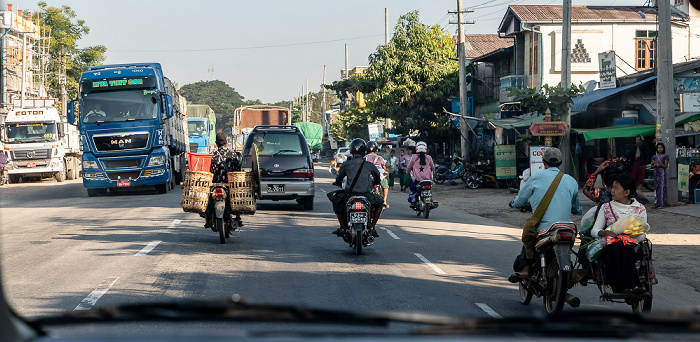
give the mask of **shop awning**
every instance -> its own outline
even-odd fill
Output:
[[[601,128],[583,129],[577,128],[573,128],[572,131],[583,134],[585,141],[596,139],[614,138],[625,137],[634,137],[638,135],[647,136],[655,135],[655,125],[647,125],[637,124],[635,125],[627,125],[613,126]]]
[[[479,109],[479,115],[484,118],[489,119],[495,119],[500,113],[500,103],[496,102],[491,102],[493,103],[489,103],[482,105]]]
[[[636,88],[649,82],[656,80],[657,76],[653,76],[648,78],[629,85],[610,89],[596,90],[579,97],[573,99],[573,104],[570,112],[584,112],[588,110],[588,106],[592,104],[603,100],[619,93]]]
[[[676,125],[680,125],[688,122],[693,121],[700,119],[700,113],[685,113],[680,115],[676,116],[675,123]]]
[[[532,122],[544,121],[544,115],[537,115],[539,116],[534,116],[524,119],[515,118],[494,120],[489,120],[489,122],[496,126],[501,127],[507,129],[512,129],[516,128],[529,127]]]

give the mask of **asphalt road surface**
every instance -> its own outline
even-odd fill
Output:
[[[428,220],[418,216],[408,208],[406,193],[391,191],[388,208],[378,223],[380,237],[359,256],[340,238],[330,234],[338,225],[325,193],[333,190],[331,175],[317,167],[315,210],[305,211],[293,201],[285,202],[260,201],[256,215],[243,217],[245,225],[224,244],[219,243],[218,233],[203,228],[204,220],[197,215],[183,212],[180,207],[181,192],[179,187],[163,196],[149,189],[124,191],[111,195],[88,197],[80,180],[57,183],[51,179],[39,183],[13,184],[0,188],[0,249],[6,295],[14,309],[21,315],[29,318],[107,305],[188,299],[226,298],[236,293],[248,302],[270,304],[297,304],[319,308],[359,311],[414,311],[476,317],[505,317],[543,313],[541,300],[536,297],[528,307],[519,303],[517,286],[507,281],[513,259],[520,249],[520,230],[489,219],[443,208],[434,209]],[[660,277],[660,284],[654,288],[654,309],[683,307],[700,303],[700,293],[667,278]],[[598,288],[577,286],[569,292],[581,298],[582,308],[599,308],[629,312],[627,304],[600,303]],[[566,311],[581,310],[564,306]]]

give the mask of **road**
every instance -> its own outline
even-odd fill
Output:
[[[390,205],[378,223],[380,237],[358,257],[341,239],[329,233],[338,226],[324,192],[334,190],[330,174],[317,167],[317,192],[314,211],[304,211],[294,202],[261,202],[256,215],[243,217],[245,225],[222,246],[217,234],[203,227],[204,220],[197,215],[183,212],[179,206],[181,192],[178,188],[163,196],[151,191],[127,191],[112,195],[88,197],[80,181],[15,184],[0,188],[0,248],[6,294],[15,311],[28,318],[100,306],[136,302],[223,298],[237,294],[249,302],[305,305],[319,308],[361,311],[403,310],[477,317],[502,317],[539,314],[543,311],[541,301],[535,298],[529,306],[519,304],[517,286],[507,282],[513,260],[520,247],[520,230],[492,220],[440,207],[426,220],[409,211],[404,192],[390,191]],[[700,293],[670,279],[662,278],[655,288],[654,309],[683,307],[691,303],[700,303]],[[570,291],[581,298],[583,308],[630,311],[626,304],[599,303],[598,288],[577,286]]]

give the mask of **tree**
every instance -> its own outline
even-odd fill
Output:
[[[369,138],[368,124],[373,123],[374,121],[369,113],[358,107],[352,107],[338,115],[335,123],[330,126],[331,133],[337,140],[344,140],[347,136],[351,140],[359,137],[368,140]]]
[[[69,6],[64,5],[59,8],[50,6],[42,0],[38,4],[39,10],[33,15],[39,17],[41,21],[50,29],[51,35],[49,50],[52,62],[49,67],[49,72],[47,78],[47,86],[50,96],[59,97],[58,71],[60,67],[59,58],[62,46],[69,57],[66,66],[67,89],[69,98],[77,97],[79,79],[85,67],[101,64],[105,60],[106,46],[99,45],[83,48],[78,48],[77,43],[83,36],[89,34],[89,28],[82,19],[76,19],[77,15]]]
[[[258,104],[259,100],[255,101],[247,101],[233,88],[224,82],[219,80],[202,81],[182,86],[179,91],[187,100],[191,104],[205,104],[212,108],[216,114],[217,118],[217,128],[228,127],[224,130],[228,132],[233,125],[233,116],[235,109],[243,105],[252,104]]]
[[[544,114],[549,108],[554,121],[558,120],[560,116],[568,111],[573,103],[573,98],[585,93],[585,88],[581,85],[576,86],[573,83],[570,88],[564,88],[559,84],[553,88],[546,84],[539,90],[532,88],[527,88],[521,89],[509,87],[506,88],[509,92],[508,96],[513,97],[515,102],[520,102],[524,112],[535,112]]]

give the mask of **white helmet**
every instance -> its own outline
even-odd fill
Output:
[[[425,142],[421,141],[416,144],[416,152],[418,153],[422,153],[420,152],[426,153],[427,151],[427,145]]]

